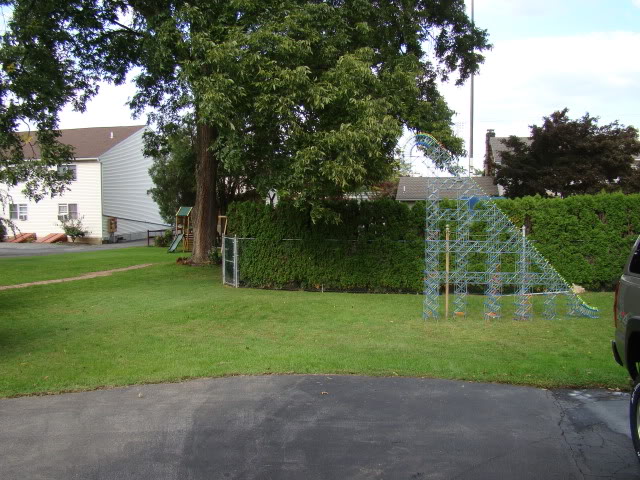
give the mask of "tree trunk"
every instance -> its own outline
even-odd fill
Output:
[[[217,170],[218,164],[216,156],[210,149],[217,136],[216,128],[199,122],[197,126],[196,143],[196,195],[194,209],[195,217],[193,221],[194,239],[192,258],[193,264],[203,264],[208,262],[210,249],[215,246],[216,212],[216,206]]]

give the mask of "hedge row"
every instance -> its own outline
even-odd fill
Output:
[[[248,286],[271,288],[292,288],[384,292],[422,292],[424,233],[424,204],[419,203],[412,208],[389,198],[370,202],[358,203],[354,201],[336,202],[329,206],[340,213],[341,222],[337,224],[311,223],[309,212],[302,211],[282,202],[275,208],[253,202],[235,203],[230,206],[228,234],[255,240],[241,242],[240,268],[241,280]],[[528,233],[538,248],[568,281],[579,284],[590,290],[607,290],[612,289],[628,256],[630,249],[640,230],[640,195],[600,194],[593,196],[578,196],[565,199],[548,199],[529,197],[513,200],[499,200],[498,204],[517,226],[526,225]],[[470,269],[484,269],[484,257],[480,253],[470,256]],[[506,257],[501,268],[507,271],[514,269],[514,259]],[[482,234],[483,225],[472,225],[472,233]]]
[[[632,247],[640,232],[640,194],[602,194],[569,197],[564,199],[545,199],[538,197],[527,197],[511,200],[501,200],[497,202],[501,209],[519,226],[526,225],[528,233],[540,251],[568,281],[581,285],[590,290],[612,290],[617,282]]]

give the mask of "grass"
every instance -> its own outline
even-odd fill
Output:
[[[0,286],[77,276],[86,273],[125,267],[145,263],[168,262],[175,261],[176,256],[168,255],[164,248],[134,247],[104,251],[61,254],[33,257],[0,258]]]
[[[62,277],[142,263],[156,263],[151,267],[83,281],[0,291],[0,396],[92,389],[100,387],[240,374],[286,373],[317,373],[420,376],[553,387],[567,386],[625,388],[629,386],[624,370],[614,362],[608,343],[613,334],[610,310],[612,293],[590,293],[582,297],[602,310],[601,319],[570,318],[516,322],[507,316],[488,322],[482,319],[482,296],[471,296],[469,317],[427,322],[421,319],[421,296],[291,292],[228,288],[221,285],[219,268],[179,266],[164,249],[142,248],[0,260],[3,284]]]

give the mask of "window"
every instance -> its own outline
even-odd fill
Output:
[[[27,221],[27,204],[10,204],[9,210],[10,212],[10,220],[20,220]]]
[[[72,219],[78,219],[78,211],[77,204],[58,204],[58,217],[59,221],[64,221]]]
[[[640,242],[632,258],[630,263],[629,268],[630,273],[636,274],[640,274]]]
[[[68,164],[64,165],[60,165],[56,168],[59,174],[64,174],[67,172],[72,172],[72,180],[76,180],[77,178],[77,169],[76,165],[73,165]]]

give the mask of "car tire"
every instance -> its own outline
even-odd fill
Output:
[[[634,386],[631,396],[630,403],[630,427],[633,444],[637,457],[640,462],[640,382],[637,381]]]

